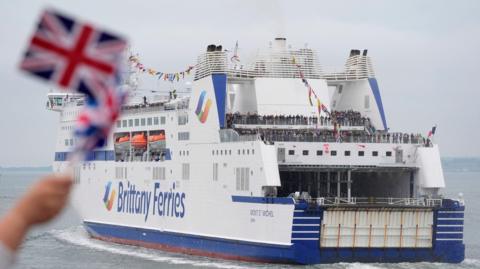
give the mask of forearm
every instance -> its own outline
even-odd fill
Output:
[[[3,245],[9,249],[14,252],[18,249],[22,242],[29,228],[27,223],[22,217],[17,209],[14,208],[8,212],[6,216],[3,217],[0,221],[0,240]]]

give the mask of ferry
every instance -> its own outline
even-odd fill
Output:
[[[442,194],[445,184],[438,146],[430,136],[394,132],[389,129],[378,83],[367,50],[351,50],[341,72],[328,72],[321,66],[316,52],[310,48],[291,49],[285,38],[276,38],[250,61],[245,62],[219,45],[210,45],[198,58],[188,94],[153,95],[132,97],[122,109],[122,113],[105,146],[90,153],[86,161],[75,167],[75,187],[72,200],[83,219],[83,225],[93,239],[193,255],[254,262],[301,264],[313,264],[347,262],[432,262],[461,263],[466,255],[463,239],[465,203],[461,197],[446,197]],[[76,94],[48,93],[47,109],[59,113],[58,137],[53,165],[55,172],[68,168],[67,157],[75,145],[72,129],[76,118],[84,103],[84,97]],[[315,93],[313,105],[311,93],[307,86]]]

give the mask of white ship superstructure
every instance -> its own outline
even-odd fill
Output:
[[[125,107],[106,146],[91,153],[88,161],[75,169],[77,189],[73,199],[84,217],[85,227],[92,237],[110,241],[190,254],[241,260],[308,264],[355,261],[374,262],[425,261],[459,262],[464,259],[463,229],[464,201],[441,197],[440,190],[445,187],[438,146],[421,135],[398,133],[389,131],[377,81],[367,51],[351,50],[343,72],[324,73],[314,50],[307,48],[296,50],[287,48],[285,38],[277,38],[267,50],[260,51],[251,63],[232,62],[229,53],[212,44],[198,59],[190,96],[144,97],[137,104],[133,98]],[[67,167],[66,158],[75,143],[71,133],[74,121],[83,103],[83,96],[51,93],[47,107],[60,113],[59,139],[56,148],[54,168],[60,170]],[[316,103],[311,106],[302,74],[328,112],[319,112]]]

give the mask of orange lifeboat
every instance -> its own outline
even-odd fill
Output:
[[[142,133],[141,133],[134,135],[132,138],[132,143],[131,143],[133,148],[145,148],[147,144],[147,140],[144,134]]]
[[[150,135],[148,139],[150,147],[153,150],[159,150],[165,148],[166,144],[166,138],[164,133],[159,133],[161,134],[154,135]]]
[[[130,135],[126,135],[124,136],[118,137],[115,142],[115,149],[118,150],[128,150],[130,147]]]
[[[149,139],[149,142],[163,141],[165,140],[165,136],[162,132],[161,134],[155,135],[150,135],[148,141]]]
[[[131,141],[130,140],[130,138],[127,134],[126,136],[120,137],[117,139],[117,143],[122,143]]]

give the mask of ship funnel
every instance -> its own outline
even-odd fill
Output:
[[[280,37],[276,37],[273,43],[273,49],[278,50],[286,50],[286,38]]]
[[[349,56],[345,65],[345,71],[349,74],[358,78],[371,78],[375,77],[374,70],[369,56],[367,56],[368,50],[364,48],[363,52],[358,49],[351,49]]]
[[[217,45],[211,44],[207,46],[207,52],[212,52],[216,50],[216,46]]]

